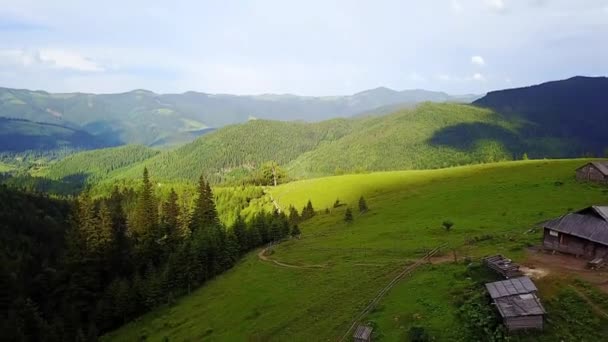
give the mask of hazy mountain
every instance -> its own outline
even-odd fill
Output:
[[[474,102],[475,105],[493,109],[508,119],[521,121],[520,131],[522,135],[539,139],[544,137],[548,139],[547,144],[560,143],[566,143],[577,148],[580,154],[589,153],[596,155],[603,155],[608,147],[608,140],[606,132],[608,132],[608,77],[584,77],[578,76],[569,79],[544,83],[539,85],[491,92]]]
[[[22,119],[9,119],[0,117],[0,152],[19,153],[29,151],[44,151],[49,152],[66,151],[70,151],[99,148],[109,144],[101,140],[85,131],[59,125],[46,123],[40,123]]]
[[[386,88],[378,88],[347,96],[318,97],[268,94],[253,96],[242,96],[188,92],[180,94],[158,94],[145,90],[136,90],[126,93],[101,95],[78,93],[55,94],[39,91],[0,88],[0,116],[25,119],[39,122],[56,123],[69,127],[82,129],[112,144],[138,143],[153,146],[157,146],[190,141],[210,127],[216,128],[231,124],[245,122],[251,118],[282,120],[320,121],[335,117],[348,117],[380,107],[401,104],[413,104],[426,101],[440,102],[453,101],[468,101],[469,97],[454,97],[444,93],[421,90],[396,91]]]

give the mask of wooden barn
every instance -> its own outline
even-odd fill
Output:
[[[570,213],[555,219],[548,221],[543,224],[544,230],[543,247],[547,249],[571,254],[591,259],[608,257],[608,206],[592,206],[576,212]]]
[[[589,181],[603,183],[608,183],[608,161],[597,161],[588,163],[580,167],[576,171],[576,179],[583,181]]]
[[[537,288],[529,277],[519,277],[486,284],[486,288],[493,302],[501,316],[506,327],[510,331],[534,329],[542,330],[544,320],[545,310],[537,296]]]

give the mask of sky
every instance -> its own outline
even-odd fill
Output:
[[[0,87],[24,88],[54,92],[76,92],[111,93],[143,88],[162,93],[178,93],[192,90],[210,93],[248,94],[283,93],[318,96],[351,94],[367,89],[383,86],[398,90],[418,88],[445,91],[452,94],[482,94],[491,90],[536,84],[577,75],[598,76],[608,75],[608,0],[432,0],[420,1],[392,0],[356,1],[309,0],[303,1],[269,0],[168,1],[0,0]]]

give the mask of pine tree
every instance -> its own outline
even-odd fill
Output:
[[[299,214],[296,208],[292,206],[290,206],[289,209],[289,222],[291,226],[295,225],[299,223],[301,219]]]
[[[297,237],[299,238],[301,234],[301,232],[297,224],[295,225],[294,225],[291,232],[291,236],[293,237]]]
[[[232,231],[234,234],[239,247],[240,254],[246,252],[249,248],[249,244],[246,224],[240,215],[237,214],[237,218],[232,226]]]
[[[178,202],[178,195],[172,188],[167,199],[162,206],[162,218],[163,232],[166,237],[166,244],[169,248],[171,251],[178,240],[179,220],[180,214],[180,210]]]
[[[315,212],[312,204],[310,200],[308,200],[307,205],[303,208],[302,212],[301,217],[302,220],[306,220],[312,218],[315,214]]]
[[[208,182],[207,184],[203,176],[202,175],[199,180],[198,195],[195,205],[191,223],[191,231],[193,232],[199,229],[203,229],[219,225],[219,219],[215,205],[212,191]]]
[[[364,213],[364,212],[368,211],[368,207],[366,202],[363,196],[361,196],[358,203],[360,213]]]
[[[344,218],[345,222],[349,223],[353,222],[354,218],[353,217],[352,210],[349,208],[347,208],[345,212],[345,214]]]
[[[98,242],[97,250],[107,255],[109,253],[113,243],[113,222],[111,214],[109,209],[106,203],[102,201],[100,205],[99,210]]]
[[[149,240],[157,238],[157,231],[156,227],[158,222],[158,213],[156,203],[153,192],[153,188],[150,180],[147,168],[144,168],[143,175],[143,184],[138,196],[135,208],[133,220],[130,226],[134,233],[142,240]]]

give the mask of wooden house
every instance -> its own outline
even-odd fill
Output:
[[[537,296],[537,288],[529,277],[520,277],[489,283],[485,285],[488,292],[494,304],[499,312],[508,331],[535,329],[542,330],[544,320],[545,310]]]
[[[608,161],[597,161],[588,163],[580,167],[576,171],[576,179],[583,181],[589,181],[603,183],[608,183]]]
[[[483,263],[489,268],[500,274],[504,277],[508,279],[509,278],[518,277],[523,275],[519,268],[520,266],[517,264],[512,262],[512,260],[505,257],[501,255],[496,255],[483,258]]]
[[[364,325],[358,325],[353,335],[353,341],[356,342],[367,342],[371,341],[372,327],[371,327]]]
[[[572,254],[590,259],[603,258],[608,257],[608,206],[592,206],[576,212],[570,213],[555,219],[543,223],[544,231],[543,246],[547,249]]]

